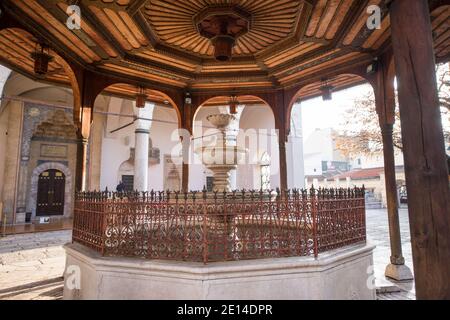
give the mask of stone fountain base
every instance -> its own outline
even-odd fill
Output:
[[[79,289],[73,289],[74,280],[73,276],[65,272],[64,300],[77,299],[132,299],[149,300],[153,299],[192,300],[318,300],[355,299],[372,300],[376,298],[375,290],[370,280],[373,275],[367,273],[373,263],[372,254],[374,247],[369,245],[353,246],[321,254],[317,260],[311,257],[284,258],[215,263],[205,265],[201,263],[144,260],[132,258],[102,257],[99,253],[78,244],[67,244],[65,248],[67,255],[66,270],[79,270]]]

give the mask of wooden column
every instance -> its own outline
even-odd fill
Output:
[[[181,128],[183,131],[180,137],[182,145],[182,181],[182,191],[187,192],[189,191],[189,173],[190,153],[191,139],[193,131],[192,116],[193,118],[192,109],[192,100],[188,101],[186,96],[184,94],[183,104],[181,124]]]
[[[93,117],[93,110],[95,101],[98,95],[107,87],[115,83],[116,81],[105,76],[87,71],[77,65],[71,64],[71,69],[73,70],[74,82],[72,84],[74,96],[74,108],[73,112],[74,122],[78,129],[77,133],[78,139],[77,159],[75,185],[77,191],[87,191],[87,183],[88,165],[87,161],[88,149],[88,145]]]
[[[280,171],[280,186],[281,190],[286,190],[288,189],[287,176],[287,167],[286,146],[286,137],[285,135],[280,133],[279,144],[279,151]]]
[[[187,192],[189,191],[189,159],[190,147],[189,149],[190,142],[186,137],[182,137],[182,152],[183,156],[182,171],[182,191]]]
[[[87,181],[88,165],[87,161],[88,151],[88,144],[92,119],[92,108],[87,107],[83,107],[81,113],[81,117],[78,132],[77,164],[76,167],[76,183],[75,183],[77,191],[87,191]]]
[[[391,254],[390,260],[392,265],[403,265],[405,261],[403,255],[401,241],[400,226],[398,212],[398,198],[396,182],[395,161],[395,157],[393,141],[393,124],[387,123],[380,123],[382,135],[383,145],[385,180],[386,194],[388,213]]]
[[[390,262],[387,266],[385,272],[385,276],[400,281],[413,279],[411,271],[405,264],[405,260],[403,256],[398,206],[399,202],[396,178],[395,155],[393,139],[393,129],[395,121],[395,89],[394,84],[395,74],[392,62],[392,55],[385,55],[380,62],[380,68],[376,76],[376,82],[374,86],[376,101],[376,108],[379,118],[379,122],[382,135],[384,164],[385,182],[385,187],[387,203],[389,227],[390,247],[391,251]],[[392,70],[388,70],[390,65]]]
[[[398,281],[412,280],[413,276],[411,270],[405,265],[405,261],[402,250],[402,243],[400,225],[398,206],[399,202],[396,180],[395,163],[395,156],[393,140],[393,124],[389,123],[380,123],[383,143],[384,168],[385,176],[385,184],[387,204],[389,227],[390,247],[391,251],[390,262],[386,267],[385,276]]]
[[[275,93],[275,100],[271,106],[274,113],[275,119],[275,126],[278,131],[279,153],[279,159],[280,181],[280,189],[283,191],[288,189],[287,176],[287,165],[286,148],[286,144],[288,136],[288,129],[286,125],[286,114],[288,109],[289,109],[287,105],[285,105],[285,98],[283,90],[280,90]]]
[[[397,75],[403,140],[412,246],[417,299],[450,299],[450,209],[448,173],[436,81],[434,52],[428,0],[393,0],[390,5],[392,41]]]

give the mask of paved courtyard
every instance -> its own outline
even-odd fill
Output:
[[[376,246],[374,253],[374,269],[376,280],[376,286],[382,288],[378,297],[380,300],[403,299],[415,299],[414,281],[400,282],[396,282],[389,280],[384,277],[385,268],[390,262],[390,248],[388,222],[387,210],[367,210],[367,227],[368,241]],[[413,271],[411,244],[408,213],[407,209],[400,209],[399,211],[401,238],[402,236],[402,244],[403,254],[405,258],[405,264]],[[395,290],[392,292],[395,286],[401,288],[401,291]]]
[[[62,299],[62,277],[64,269],[65,259],[63,245],[71,240],[71,231],[48,232],[7,236],[0,239],[0,300],[7,299],[31,299],[35,300]],[[386,281],[383,275],[390,256],[387,214],[385,210],[368,210],[367,215],[368,240],[377,246],[374,254],[375,272],[377,279],[376,284],[385,288],[378,295],[378,299],[383,300],[415,299],[412,282],[396,284],[404,290],[392,290],[392,283]],[[403,248],[407,266],[412,267],[412,262],[407,210],[401,210],[400,214],[402,238],[404,243]]]
[[[65,258],[65,254],[62,245],[70,241],[71,237],[71,231],[52,231],[54,232],[32,233],[17,235],[11,235],[4,238],[0,238],[0,300],[5,299],[31,299],[35,300],[58,299],[62,297],[62,275],[64,270]]]

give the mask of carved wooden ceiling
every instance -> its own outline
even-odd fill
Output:
[[[157,84],[176,88],[194,90],[212,90],[242,88],[264,89],[290,86],[302,81],[331,73],[349,66],[367,64],[390,46],[390,20],[383,0],[164,0],[85,0],[75,1],[47,0],[2,0],[3,9],[23,24],[27,30],[7,29],[0,31],[0,62],[26,75],[34,77],[31,55],[37,38],[44,39],[51,47],[56,58],[50,65],[49,74],[41,80],[64,83],[69,80],[60,58],[83,65],[90,70],[122,78],[127,83]],[[209,40],[198,34],[195,23],[195,16],[207,8],[221,8],[226,3],[249,12],[251,21],[249,31],[237,39],[232,60],[224,63],[216,61],[213,56],[213,49]],[[450,6],[436,6],[443,1],[430,1],[435,49],[438,60],[447,61],[450,56]],[[66,25],[68,4],[76,3],[81,7],[81,30],[70,30]],[[366,24],[368,16],[366,9],[371,3],[382,7],[381,29],[369,30]],[[334,78],[334,86],[345,87],[362,80],[348,75]],[[310,97],[317,93],[317,89],[307,93]]]
[[[278,1],[236,1],[240,8],[251,14],[251,27],[248,33],[239,38],[234,49],[234,55],[238,57],[246,56],[251,58],[256,55],[260,55],[295,36],[301,26],[300,17],[306,6],[303,1],[280,0]],[[160,42],[176,49],[180,49],[190,54],[208,59],[213,56],[213,47],[208,39],[199,34],[193,21],[193,17],[209,6],[218,6],[231,2],[226,0],[209,0],[185,1],[171,0],[167,1],[149,0],[143,10],[145,17],[157,36]]]

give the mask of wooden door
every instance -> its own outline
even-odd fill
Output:
[[[130,192],[134,190],[134,176],[132,175],[122,175],[122,181],[124,185],[124,190],[122,191]]]
[[[64,206],[65,184],[65,175],[61,171],[55,170],[48,170],[40,174],[38,183],[37,204],[36,216],[49,216],[64,215]]]

